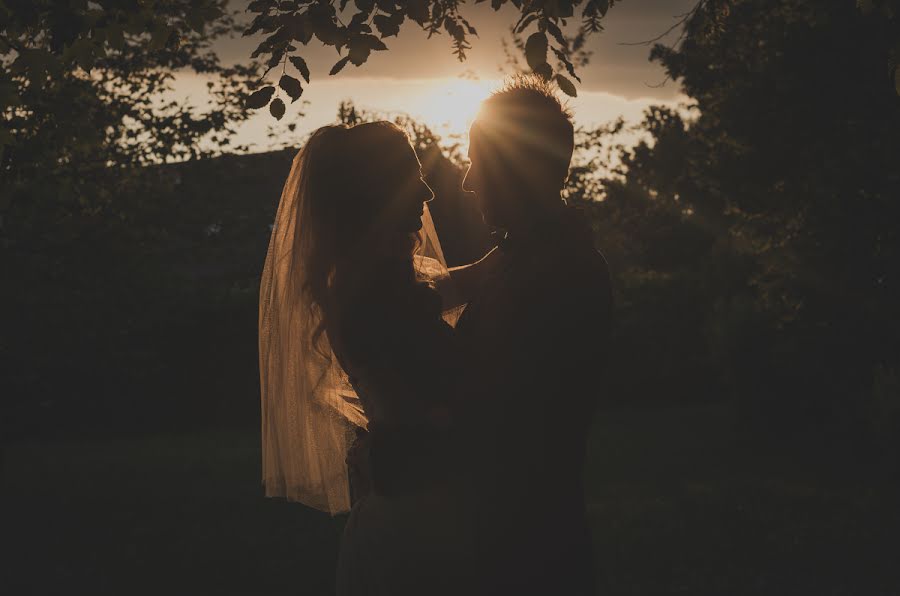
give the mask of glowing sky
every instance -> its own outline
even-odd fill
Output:
[[[277,145],[298,144],[309,131],[334,121],[339,102],[351,98],[359,107],[388,114],[407,113],[425,122],[445,137],[464,133],[482,98],[498,83],[505,60],[501,42],[516,17],[516,10],[509,6],[496,13],[486,3],[469,4],[460,12],[479,29],[466,62],[460,63],[452,56],[446,34],[426,40],[425,35],[415,24],[406,23],[398,36],[385,40],[390,52],[373,52],[367,64],[357,68],[349,65],[336,77],[327,76],[331,66],[339,57],[333,48],[323,47],[315,41],[300,50],[312,71],[312,82],[305,86],[303,98],[308,104],[289,106],[287,114],[272,138],[267,137],[268,128],[275,122],[264,109],[241,128],[236,143],[252,143],[258,151]],[[578,98],[571,100],[577,124],[588,125],[606,122],[621,115],[632,121],[639,118],[642,110],[653,103],[673,103],[679,100],[679,88],[671,82],[659,88],[651,86],[662,81],[665,75],[659,65],[648,62],[649,47],[621,45],[654,37],[670,27],[678,16],[691,8],[695,0],[623,0],[610,11],[605,21],[606,31],[593,37],[588,46],[593,53],[590,63],[579,72],[583,80]],[[262,37],[224,39],[217,42],[215,48],[224,62],[246,61]],[[178,75],[175,92],[198,102],[204,101],[205,82],[191,75]],[[296,123],[294,132],[288,132],[285,123]],[[247,2],[232,2],[235,8],[242,8]]]

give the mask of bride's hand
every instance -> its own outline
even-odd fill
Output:
[[[369,433],[362,429],[358,429],[355,439],[348,450],[345,462],[349,465],[358,465],[365,464],[365,460],[371,441]]]
[[[362,429],[358,429],[356,438],[349,448],[345,459],[350,475],[355,486],[362,488],[362,493],[366,492],[367,487],[371,486],[371,437],[369,433]]]

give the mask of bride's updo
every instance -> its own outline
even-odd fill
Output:
[[[297,215],[303,220],[304,235],[298,235],[297,242],[305,244],[296,254],[303,255],[301,291],[308,292],[312,304],[323,309],[330,302],[335,279],[351,280],[365,273],[375,259],[387,253],[413,255],[418,237],[413,231],[397,226],[401,205],[411,168],[417,173],[418,160],[405,132],[393,123],[381,121],[350,126],[342,125],[325,126],[314,132],[298,157],[302,162],[301,192],[303,206]]]

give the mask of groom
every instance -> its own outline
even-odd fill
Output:
[[[469,483],[477,520],[478,586],[484,594],[534,594],[585,595],[594,593],[591,548],[584,501],[583,471],[587,440],[595,406],[603,394],[602,368],[610,328],[611,292],[606,260],[593,248],[590,225],[561,199],[574,144],[573,124],[551,87],[538,78],[520,77],[486,100],[470,132],[470,165],[463,188],[473,193],[486,222],[500,236],[499,253],[491,256],[489,272],[457,324],[458,343],[469,363],[460,415],[464,448],[475,471]]]

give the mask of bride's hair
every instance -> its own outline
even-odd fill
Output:
[[[286,497],[334,514],[351,509],[346,459],[354,428],[367,426],[367,418],[326,333],[345,297],[356,296],[367,279],[374,279],[376,259],[398,260],[398,268],[389,267],[389,272],[401,272],[408,251],[411,282],[446,275],[445,261],[426,205],[416,223],[417,201],[431,199],[427,186],[418,184],[419,162],[406,134],[394,124],[379,122],[353,126],[329,126],[316,131],[295,157],[279,202],[260,285],[259,329],[263,475],[267,495]],[[414,230],[418,222],[421,227],[419,246],[405,230]]]
[[[400,173],[405,158],[415,155],[405,132],[393,123],[381,121],[348,126],[344,125],[326,126],[314,131],[300,154],[302,174],[299,191],[303,197],[301,209],[296,215],[304,221],[303,234],[296,234],[294,254],[303,255],[303,262],[299,263],[302,274],[297,290],[306,293],[310,307],[319,310],[322,320],[314,336],[320,336],[325,326],[324,316],[330,303],[335,279],[356,279],[365,274],[368,263],[365,258],[378,248],[373,244],[386,241],[406,242],[411,257],[421,241],[417,234],[406,234],[388,229],[384,216],[387,205],[401,190],[396,186],[404,181]]]

